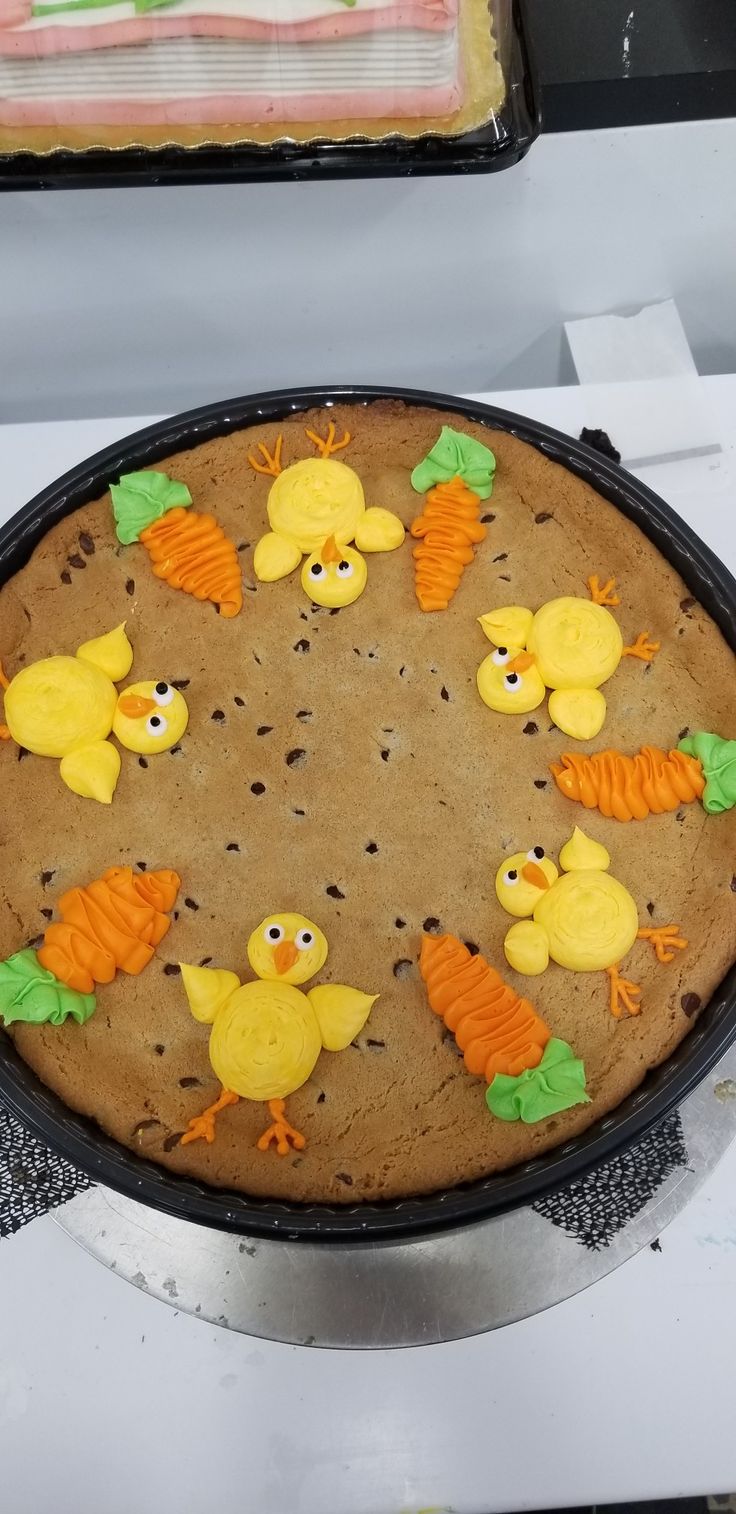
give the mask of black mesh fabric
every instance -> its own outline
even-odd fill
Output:
[[[12,1234],[30,1221],[64,1203],[90,1186],[89,1178],[64,1159],[54,1154],[26,1130],[24,1126],[6,1111],[0,1107],[0,1239]]]

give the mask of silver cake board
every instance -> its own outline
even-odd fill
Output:
[[[535,1314],[589,1287],[653,1241],[693,1197],[736,1136],[736,1046],[682,1106],[648,1137],[595,1173],[547,1200],[462,1229],[411,1242],[336,1247],[241,1238],[172,1218],[97,1185],[78,1195],[54,1213],[55,1221],[90,1254],[132,1284],[180,1310],[238,1332],[292,1344],[350,1349],[405,1347],[444,1342],[485,1332]]]

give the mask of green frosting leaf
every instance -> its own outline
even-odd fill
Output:
[[[16,1022],[62,1024],[70,1015],[81,1025],[89,1018],[96,1008],[95,994],[83,994],[62,983],[48,970],[41,965],[35,951],[29,948],[20,951],[0,963],[0,1017],[6,1026]]]
[[[189,506],[192,502],[191,494],[186,485],[171,479],[164,472],[150,471],[140,471],[121,476],[119,484],[110,486],[117,538],[126,545],[138,540],[143,530],[172,508]]]
[[[458,476],[483,501],[491,495],[496,464],[495,456],[489,448],[479,441],[448,426],[443,426],[439,438],[428,454],[414,469],[411,475],[411,486],[419,493],[425,493],[438,483],[448,482]]]
[[[679,742],[678,749],[700,761],[707,781],[701,801],[707,813],[713,814],[725,812],[736,805],[736,740],[729,740],[712,733],[700,731],[690,734]]]
[[[547,1044],[541,1061],[536,1068],[527,1070],[515,1077],[497,1074],[486,1092],[486,1102],[491,1112],[503,1121],[522,1120],[526,1124],[534,1123],[573,1106],[591,1101],[585,1091],[585,1071],[583,1062],[575,1056],[570,1046],[562,1040],[552,1038]]]

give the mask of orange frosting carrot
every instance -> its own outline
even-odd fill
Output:
[[[624,821],[677,810],[680,804],[692,802],[703,794],[705,779],[700,761],[679,750],[672,750],[668,753],[655,746],[645,746],[631,758],[615,750],[607,750],[587,756],[580,754],[564,754],[559,762],[550,765],[558,787],[565,796],[582,803],[588,809],[597,809],[606,817]]]
[[[228,619],[236,616],[242,607],[242,586],[240,565],[236,549],[212,516],[178,506],[167,512],[141,531],[139,539],[145,544],[151,558],[155,575],[200,600],[209,600],[218,605],[222,616]]]
[[[435,485],[428,493],[425,510],[411,525],[411,536],[422,539],[413,552],[415,563],[415,589],[421,610],[426,611],[446,609],[458,586],[465,567],[473,558],[473,545],[485,539],[486,529],[479,521],[480,499],[458,476],[448,482]]]
[[[93,992],[94,984],[113,981],[117,968],[131,974],[139,974],[153,956],[154,949],[169,928],[168,912],[174,906],[180,884],[179,876],[169,869],[135,876],[129,867],[107,869],[103,877],[84,887],[73,888],[63,895],[59,904],[62,921],[52,923],[45,932],[44,944],[38,952],[39,961],[62,982],[83,993]]]
[[[480,955],[474,955],[453,935],[433,936],[423,935],[419,966],[427,988],[430,1006],[444,1021],[462,1051],[468,1072],[484,1077],[489,1084],[498,1072],[514,1077],[538,1065],[552,1033],[527,1000],[520,997]]]

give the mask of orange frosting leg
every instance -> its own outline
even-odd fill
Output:
[[[302,1150],[306,1144],[306,1137],[286,1120],[284,1114],[286,1102],[282,1099],[272,1099],[268,1101],[269,1111],[273,1118],[273,1122],[259,1138],[257,1142],[257,1148],[261,1151],[267,1151],[271,1144],[275,1142],[277,1153],[281,1156],[288,1155],[291,1149]]]
[[[281,454],[283,439],[283,435],[279,433],[273,454],[269,453],[264,443],[258,442],[257,447],[263,461],[259,460],[252,454],[248,452],[247,457],[248,462],[255,472],[267,476],[278,477],[282,471]]]
[[[443,610],[447,608],[459,584],[465,568],[474,558],[473,546],[485,539],[486,529],[479,520],[480,499],[458,476],[448,482],[435,485],[427,494],[424,512],[411,524],[410,533],[421,542],[413,551],[415,562],[415,592],[422,611]]]
[[[469,1071],[491,1083],[497,1072],[515,1076],[538,1065],[552,1033],[529,1002],[518,995],[480,954],[472,955],[462,943],[452,935],[435,936],[423,935],[419,969],[425,982],[430,1005],[453,1034]]]
[[[11,740],[11,734],[9,729],[5,724],[0,724],[0,740]]]
[[[328,427],[326,437],[322,437],[317,433],[305,427],[305,434],[316,448],[322,458],[328,458],[335,453],[347,447],[351,440],[351,434],[345,429],[341,439],[336,441],[336,428],[334,422],[330,421]]]
[[[10,682],[5,673],[1,662],[0,663],[0,686],[3,689],[8,689]]]
[[[586,582],[592,601],[596,604],[609,607],[614,607],[620,605],[620,597],[615,593],[616,585],[616,579],[612,576],[601,587],[598,575],[591,575]]]
[[[242,584],[240,563],[235,546],[226,536],[214,517],[177,506],[140,532],[140,540],[148,549],[155,575],[175,588],[183,590],[199,600],[207,600],[216,604],[223,618],[231,618],[237,615],[242,607]]]
[[[638,1001],[641,993],[641,987],[633,982],[620,976],[617,966],[612,966],[606,969],[609,978],[610,988],[609,1006],[612,1015],[616,1018],[620,1018],[624,1008],[630,1016],[637,1016],[641,1011],[641,1005]]]
[[[660,648],[660,642],[650,642],[648,638],[649,632],[640,632],[635,643],[624,648],[622,655],[634,657],[646,662],[651,662],[655,654]]]
[[[91,993],[96,983],[111,983],[118,969],[136,975],[146,966],[170,925],[168,914],[176,900],[180,883],[178,875],[170,870],[134,875],[131,868],[112,868],[88,886],[71,889],[59,901],[61,920],[48,926],[38,956],[41,965],[53,973],[58,980],[83,993]]]
[[[649,928],[641,928],[638,932],[638,938],[649,941],[653,947],[658,961],[665,964],[674,960],[675,951],[687,949],[688,940],[679,934],[679,924],[670,924],[664,926]]]
[[[212,1144],[216,1138],[215,1124],[216,1116],[224,1109],[239,1102],[239,1095],[223,1088],[217,1100],[199,1115],[190,1120],[187,1130],[182,1136],[179,1144],[183,1146],[199,1139],[204,1139],[208,1144]]]
[[[681,804],[692,802],[703,794],[705,779],[700,761],[676,749],[668,753],[657,747],[645,746],[633,758],[612,749],[589,755],[568,752],[550,768],[560,792],[568,798],[581,803],[588,809],[598,809],[604,816],[626,822],[676,810]]]

